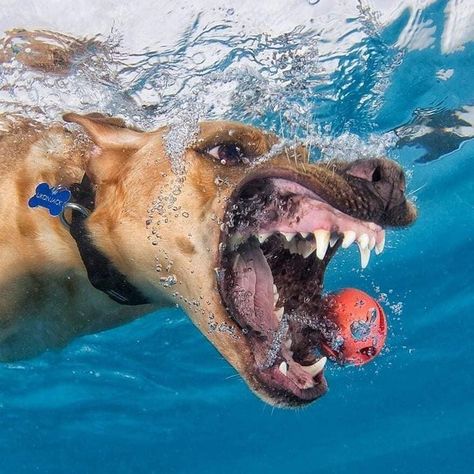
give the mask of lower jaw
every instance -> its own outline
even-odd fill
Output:
[[[264,393],[263,397],[268,397],[272,404],[289,407],[297,407],[306,405],[314,401],[324,395],[328,389],[327,383],[322,373],[318,374],[314,379],[314,383],[312,387],[304,389],[296,386],[290,381],[279,371],[278,367],[272,367],[258,373],[257,378],[262,382]]]
[[[310,403],[327,392],[327,384],[321,371],[315,375],[306,372],[307,367],[316,362],[317,358],[313,354],[309,354],[309,361],[293,360],[293,355],[288,344],[294,337],[292,331],[288,331],[288,338],[282,331],[284,321],[290,321],[291,317],[298,315],[299,305],[304,304],[282,294],[282,298],[288,311],[280,322],[276,318],[268,322],[274,326],[259,327],[257,332],[234,306],[235,298],[228,302],[235,319],[246,334],[247,340],[254,355],[254,364],[252,377],[256,379],[265,398],[273,404],[284,406],[300,406]],[[285,256],[288,273],[286,277],[300,284],[300,290],[312,288],[310,311],[306,313],[308,321],[316,321],[319,315],[315,309],[321,295],[322,280],[325,267],[336,250],[336,246],[328,252],[323,262],[316,259],[305,259],[298,255],[290,255],[289,253]],[[276,278],[276,284],[283,288],[285,277],[276,270],[281,263],[271,255],[271,240],[265,246],[266,259],[270,259],[273,267],[270,279]],[[309,281],[301,280],[302,263],[307,265],[306,272]],[[264,256],[259,246],[258,252]],[[297,333],[301,326],[297,323],[298,328]],[[279,331],[281,337],[278,342]]]

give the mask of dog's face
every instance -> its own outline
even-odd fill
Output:
[[[255,393],[272,405],[297,406],[312,402],[327,390],[322,361],[318,361],[305,331],[308,325],[322,316],[321,295],[325,268],[337,250],[354,242],[360,247],[362,267],[366,265],[371,250],[383,251],[384,228],[407,226],[417,218],[414,206],[406,200],[404,174],[398,165],[386,159],[310,164],[304,147],[289,150],[279,146],[277,137],[238,123],[224,122],[201,122],[196,138],[186,148],[175,137],[170,145],[167,128],[150,133],[137,132],[100,119],[70,114],[64,118],[82,124],[97,147],[88,162],[87,173],[97,186],[96,209],[87,223],[95,243],[132,282],[157,301],[164,299],[179,304],[211,342],[238,371]],[[184,152],[178,157],[182,145]]]

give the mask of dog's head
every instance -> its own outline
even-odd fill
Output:
[[[310,402],[325,393],[327,386],[323,374],[323,361],[317,359],[306,332],[307,326],[321,317],[321,295],[325,269],[336,251],[353,243],[359,245],[362,266],[367,265],[371,251],[382,252],[385,238],[384,227],[406,227],[416,219],[416,209],[406,198],[404,173],[396,163],[385,158],[309,164],[307,150],[302,146],[289,150],[279,144],[278,137],[239,123],[225,122],[205,122],[200,124],[192,143],[180,142],[179,134],[164,128],[148,133],[132,130],[113,120],[69,114],[64,118],[82,125],[96,146],[89,159],[86,172],[96,186],[96,208],[86,224],[94,242],[134,284],[154,300],[177,303],[186,311],[196,325],[242,376],[254,392],[269,403],[281,406],[299,406]]]

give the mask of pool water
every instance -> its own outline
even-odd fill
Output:
[[[420,210],[415,226],[402,232],[388,232],[386,251],[361,272],[356,250],[338,254],[327,271],[326,290],[354,286],[378,298],[386,309],[390,330],[386,348],[374,362],[362,368],[327,367],[330,392],[302,411],[274,409],[256,398],[232,369],[179,309],[162,310],[120,328],[78,339],[60,352],[47,352],[36,359],[0,365],[0,473],[295,473],[470,473],[474,437],[474,257],[473,244],[474,216],[474,4],[468,0],[383,0],[345,2],[297,0],[253,3],[249,1],[136,1],[131,7],[104,0],[91,4],[85,0],[69,1],[0,0],[0,30],[41,28],[96,40],[66,77],[33,73],[15,61],[0,67],[0,110],[24,114],[43,121],[58,119],[64,110],[108,112],[125,117],[129,122],[149,130],[163,123],[188,123],[201,118],[231,118],[272,129],[290,141],[296,138],[311,145],[314,160],[342,156],[350,159],[384,153],[401,163],[408,172],[408,189]]]

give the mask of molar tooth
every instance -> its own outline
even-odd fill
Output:
[[[343,233],[344,236],[343,241],[341,246],[345,249],[347,248],[355,241],[356,237],[356,233],[353,231],[350,230]]]
[[[284,361],[279,365],[279,369],[281,373],[286,376],[287,374],[287,369],[288,367],[286,362]]]
[[[382,238],[375,246],[375,252],[378,256],[384,250],[385,242],[385,231],[382,231]]]
[[[289,350],[291,349],[292,341],[291,339],[287,339],[286,341],[285,339],[284,346]]]
[[[296,234],[297,233],[280,232],[285,238],[288,242],[292,241]]]
[[[230,241],[230,245],[231,249],[235,249],[241,244],[244,242],[244,237],[243,235],[239,233],[235,233],[231,238]]]
[[[308,373],[314,377],[315,376],[323,370],[327,361],[327,357],[323,357],[320,359],[314,364],[310,366],[302,366],[303,369]]]
[[[297,243],[296,240],[291,240],[293,241],[289,242],[289,249],[292,254],[298,253]]]
[[[305,259],[315,251],[315,246],[313,243],[309,242],[306,243],[305,247],[301,253],[301,254]]]
[[[257,236],[258,241],[259,239],[260,244],[263,244],[268,238],[271,234],[272,233],[259,233]]]
[[[299,232],[299,233],[303,238],[307,238],[309,234],[309,232]]]
[[[326,230],[320,229],[314,232],[316,243],[316,255],[319,260],[323,260],[326,254],[327,249],[329,244],[330,232]]]
[[[274,313],[279,321],[281,321],[284,313],[284,307],[281,307],[281,308],[275,311]]]

